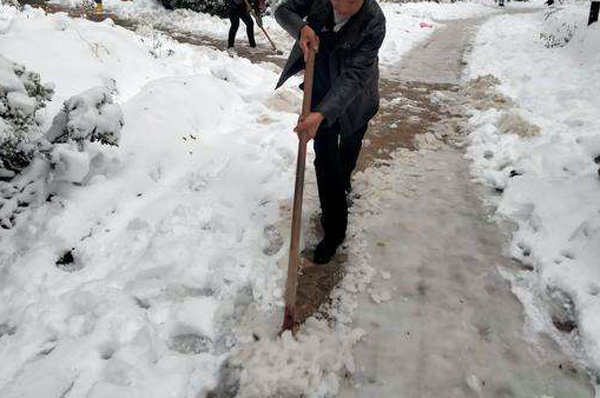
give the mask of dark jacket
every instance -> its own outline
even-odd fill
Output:
[[[378,52],[385,35],[385,18],[376,0],[365,0],[361,10],[353,15],[340,32],[335,46],[329,58],[329,64],[332,86],[325,98],[318,104],[313,104],[313,110],[322,113],[329,126],[339,120],[343,132],[350,133],[365,125],[377,112],[379,105],[379,92],[378,83],[379,79]],[[301,28],[307,24],[318,34],[326,22],[327,16],[333,12],[332,6],[329,0],[286,0],[275,12],[276,21],[294,38],[299,39]],[[276,87],[280,87],[287,79],[305,68],[301,49],[296,41]]]

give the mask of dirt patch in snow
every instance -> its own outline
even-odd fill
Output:
[[[452,84],[413,82],[405,82],[393,80],[382,79],[380,86],[381,102],[379,114],[371,121],[369,129],[365,138],[357,167],[358,172],[392,159],[391,154],[400,148],[416,149],[421,136],[427,136],[435,125],[453,116],[443,108],[442,104],[431,100],[432,93],[449,91],[454,92],[458,87]]]
[[[515,134],[522,138],[526,138],[534,136],[540,134],[540,128],[537,126],[530,123],[523,118],[520,114],[513,110],[506,113],[501,116],[498,127],[500,133],[505,134]]]
[[[495,76],[489,75],[480,76],[470,81],[461,89],[461,93],[465,101],[469,103],[474,109],[481,110],[486,110],[491,108],[502,109],[506,109],[514,106],[513,101],[509,98],[494,89],[501,83]]]

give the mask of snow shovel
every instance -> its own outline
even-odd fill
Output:
[[[288,271],[287,282],[285,294],[285,308],[283,320],[282,331],[291,330],[294,335],[297,329],[296,318],[296,305],[299,259],[299,246],[301,227],[303,194],[305,170],[306,153],[308,140],[306,132],[300,132],[299,137],[296,174],[293,204],[291,234]],[[311,101],[313,85],[315,56],[315,50],[311,48],[309,51],[304,80],[302,113],[300,117],[304,118],[309,115],[311,108]]]
[[[255,12],[255,11],[251,6],[248,0],[244,0],[244,1],[250,12],[256,21],[256,22],[259,27],[263,32],[270,43],[272,47],[273,51],[274,51],[278,54],[282,54],[284,53],[277,49],[274,43],[271,39],[267,32],[262,25],[262,23],[259,23],[259,19]]]

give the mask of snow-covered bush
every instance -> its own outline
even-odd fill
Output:
[[[169,35],[155,29],[151,26],[141,24],[135,29],[141,43],[148,47],[150,54],[156,59],[162,59],[170,57],[175,54],[175,40]]]
[[[120,137],[120,130],[124,123],[120,107],[112,102],[112,93],[105,87],[94,87],[65,101],[62,110],[56,115],[50,128],[45,137],[50,143],[67,143],[71,142],[78,143],[81,147],[86,142],[98,142],[109,145],[117,145]]]
[[[194,11],[217,15],[224,18],[228,16],[228,9],[227,0],[161,0],[164,6],[169,9],[186,8]]]
[[[586,26],[587,22],[587,17],[583,9],[579,8],[565,7],[557,7],[547,12],[544,18],[543,29],[540,33],[540,38],[546,47],[550,48],[566,46],[574,37],[578,30]]]
[[[88,143],[95,142],[108,145],[118,145],[121,127],[125,124],[120,107],[113,103],[111,89],[104,87],[95,87],[68,99],[61,110],[55,117],[50,128],[45,134],[41,134],[41,121],[38,112],[53,95],[53,86],[41,84],[39,74],[28,71],[23,67],[0,56],[0,228],[10,228],[14,225],[16,216],[26,208],[43,202],[51,192],[51,182],[56,181],[65,181],[73,183],[82,183],[89,171],[92,158],[86,147]]]
[[[32,158],[33,148],[30,143],[41,136],[40,126],[41,122],[38,111],[45,106],[46,101],[50,99],[53,93],[53,88],[50,84],[42,85],[39,74],[32,72],[0,55],[0,180],[7,180],[11,178],[28,165]]]

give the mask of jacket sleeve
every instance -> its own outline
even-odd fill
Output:
[[[286,0],[279,6],[275,12],[275,17],[280,26],[290,34],[294,39],[298,39],[300,35],[300,31],[307,23],[304,19],[308,14],[314,0]]]
[[[322,113],[327,123],[330,124],[334,122],[342,115],[345,110],[363,91],[368,78],[372,72],[372,68],[378,61],[378,51],[381,46],[385,36],[385,20],[382,15],[383,20],[378,23],[372,28],[363,41],[357,48],[353,49],[340,75],[335,81],[325,98],[315,107],[315,111]]]

